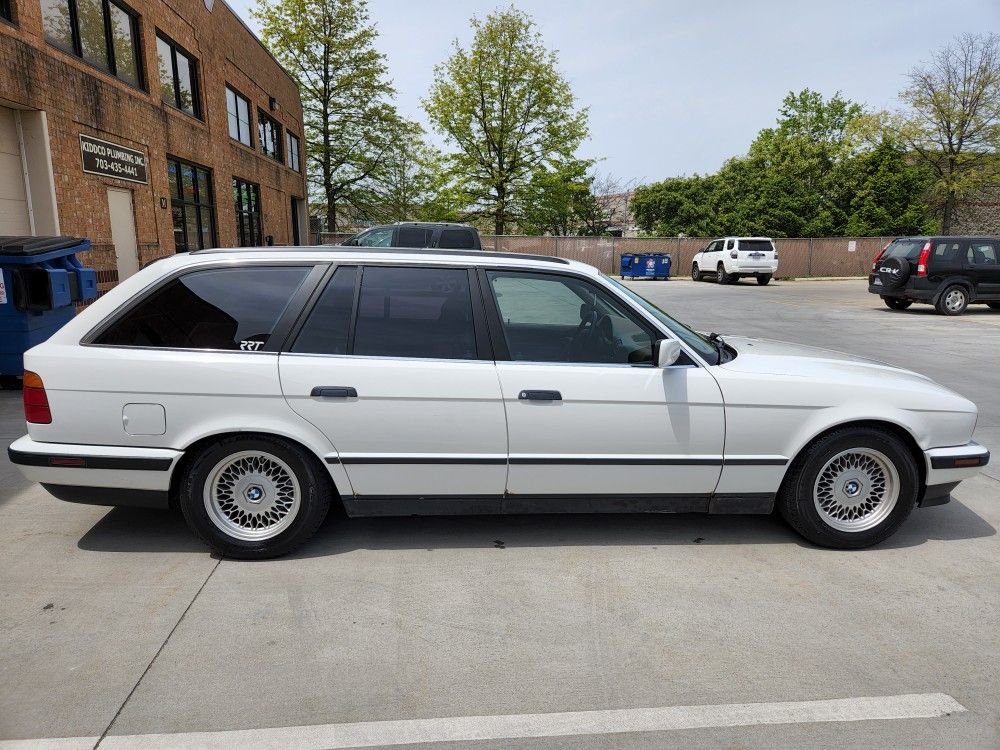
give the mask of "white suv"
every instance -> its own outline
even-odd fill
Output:
[[[496,253],[327,247],[201,251],[163,259],[130,277],[25,356],[24,404],[29,433],[9,446],[11,462],[57,497],[67,501],[181,509],[193,532],[223,555],[253,559],[287,553],[308,540],[336,501],[352,516],[469,513],[673,511],[720,513],[768,513],[775,507],[806,537],[824,546],[861,547],[891,535],[914,506],[946,502],[952,487],[987,463],[989,453],[970,439],[978,416],[975,404],[917,374],[811,347],[696,333],[593,267],[556,258]]]
[[[699,282],[706,276],[712,276],[721,284],[735,283],[739,278],[753,276],[759,285],[767,285],[777,270],[778,264],[777,252],[772,239],[765,237],[727,237],[714,240],[706,248],[695,255],[692,261],[692,279]]]

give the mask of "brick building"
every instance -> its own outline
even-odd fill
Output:
[[[0,235],[77,235],[91,239],[94,249],[82,260],[97,269],[102,290],[159,256],[202,247],[308,243],[301,104],[297,86],[223,0],[0,0]]]

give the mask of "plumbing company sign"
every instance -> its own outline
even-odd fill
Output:
[[[141,151],[122,146],[80,133],[80,144],[83,168],[83,172],[124,180],[146,184],[148,181],[146,155]]]

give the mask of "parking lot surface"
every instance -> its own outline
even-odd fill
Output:
[[[24,747],[351,747],[426,742],[434,748],[891,747],[997,747],[1000,743],[1000,542],[1000,460],[960,487],[949,505],[916,510],[899,533],[877,548],[851,552],[815,549],[775,518],[684,515],[345,519],[333,514],[300,555],[255,564],[213,558],[172,514],[66,504],[24,481],[3,455],[0,472],[0,750],[26,739],[48,739]],[[923,372],[978,402],[981,416],[975,438],[997,452],[1000,440],[1000,313],[977,307],[961,318],[945,318],[920,305],[902,313],[886,310],[861,281],[805,281],[727,286],[676,280],[634,283],[634,288],[700,330],[782,339],[856,353]],[[0,393],[0,436],[9,442],[23,433],[18,393]]]

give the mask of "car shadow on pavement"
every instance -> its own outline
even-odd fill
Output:
[[[696,514],[556,514],[552,515],[348,518],[339,512],[332,512],[313,539],[291,557],[308,558],[335,555],[359,549],[439,549],[472,548],[494,549],[558,546],[627,546],[792,544],[819,549],[802,539],[777,516],[731,516]],[[208,552],[189,531],[179,513],[121,508],[112,509],[77,542],[80,549],[91,551],[135,552]],[[962,503],[955,501],[945,506],[915,510],[897,534],[879,547],[892,549],[916,546],[925,542],[971,539],[995,535],[997,529]]]

